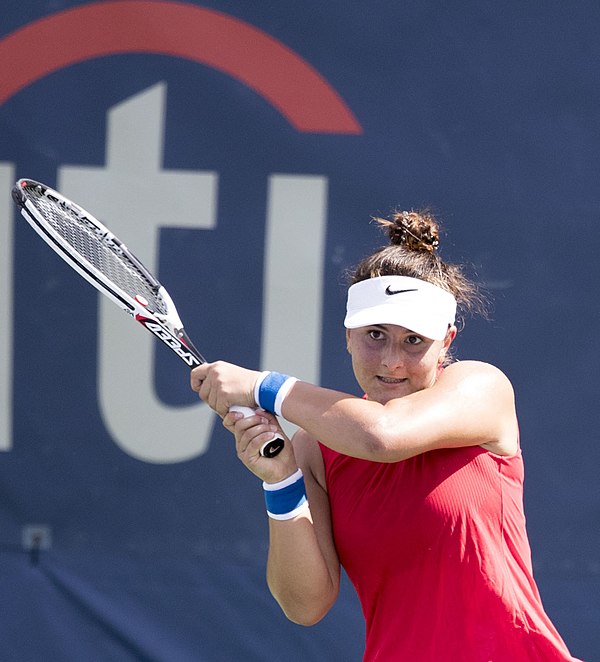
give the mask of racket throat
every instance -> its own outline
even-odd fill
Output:
[[[136,314],[135,319],[179,356],[190,368],[196,367],[204,362],[194,349],[187,344],[187,338],[183,329],[171,329],[166,325],[155,319]]]

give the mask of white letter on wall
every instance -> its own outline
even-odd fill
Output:
[[[159,227],[168,225],[192,228],[213,229],[216,223],[217,175],[211,172],[167,171],[161,170],[166,87],[159,84],[111,109],[108,121],[106,168],[64,167],[59,170],[59,188],[107,223],[117,236],[128,244],[151,271],[155,271]],[[273,175],[269,182],[267,214],[262,355],[261,363],[315,382],[319,381],[322,307],[322,277],[327,205],[327,181],[325,177],[297,175]],[[208,406],[172,407],[159,401],[153,389],[153,351],[156,340],[104,297],[100,297],[99,320],[99,389],[100,407],[105,425],[115,441],[125,452],[143,461],[161,463],[184,461],[206,452],[215,418]],[[193,196],[179,195],[184,190],[195,191]]]
[[[261,363],[264,369],[277,369],[318,385],[320,378],[320,349],[322,334],[322,306],[323,268],[325,249],[327,205],[327,178],[319,176],[293,175],[288,174],[270,176],[267,212],[263,325]],[[292,434],[294,426],[286,425],[286,433]]]
[[[166,226],[209,229],[215,226],[217,175],[209,172],[163,171],[162,166],[166,87],[159,84],[110,109],[108,121],[106,168],[62,167],[59,173],[59,188],[107,224],[154,273],[157,261],[159,227]],[[101,295],[99,313],[99,392],[101,412],[106,426],[116,443],[130,455],[146,462],[165,463],[184,461],[204,453],[208,446],[214,422],[214,413],[204,404],[182,407],[167,406],[157,398],[154,389],[153,356],[156,340],[109,300]],[[193,195],[180,195],[185,190],[193,191]]]

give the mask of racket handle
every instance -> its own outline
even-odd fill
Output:
[[[260,449],[261,456],[268,458],[272,458],[280,453],[284,446],[284,440],[279,433],[274,433],[271,439],[263,444]],[[259,410],[255,410],[249,407],[241,406],[231,406],[229,411],[243,414],[244,417],[248,417],[257,414]]]

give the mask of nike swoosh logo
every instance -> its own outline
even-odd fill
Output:
[[[387,295],[394,295],[402,293],[409,292],[418,291],[418,289],[416,288],[409,289],[393,290],[392,291],[391,286],[388,285],[385,291],[386,296]]]

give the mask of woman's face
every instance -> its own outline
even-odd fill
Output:
[[[437,378],[438,371],[456,334],[456,327],[450,327],[444,341],[435,341],[418,335],[403,327],[387,324],[350,329],[346,330],[347,348],[352,357],[353,368],[357,381],[369,399],[384,404],[388,401],[432,386]]]

